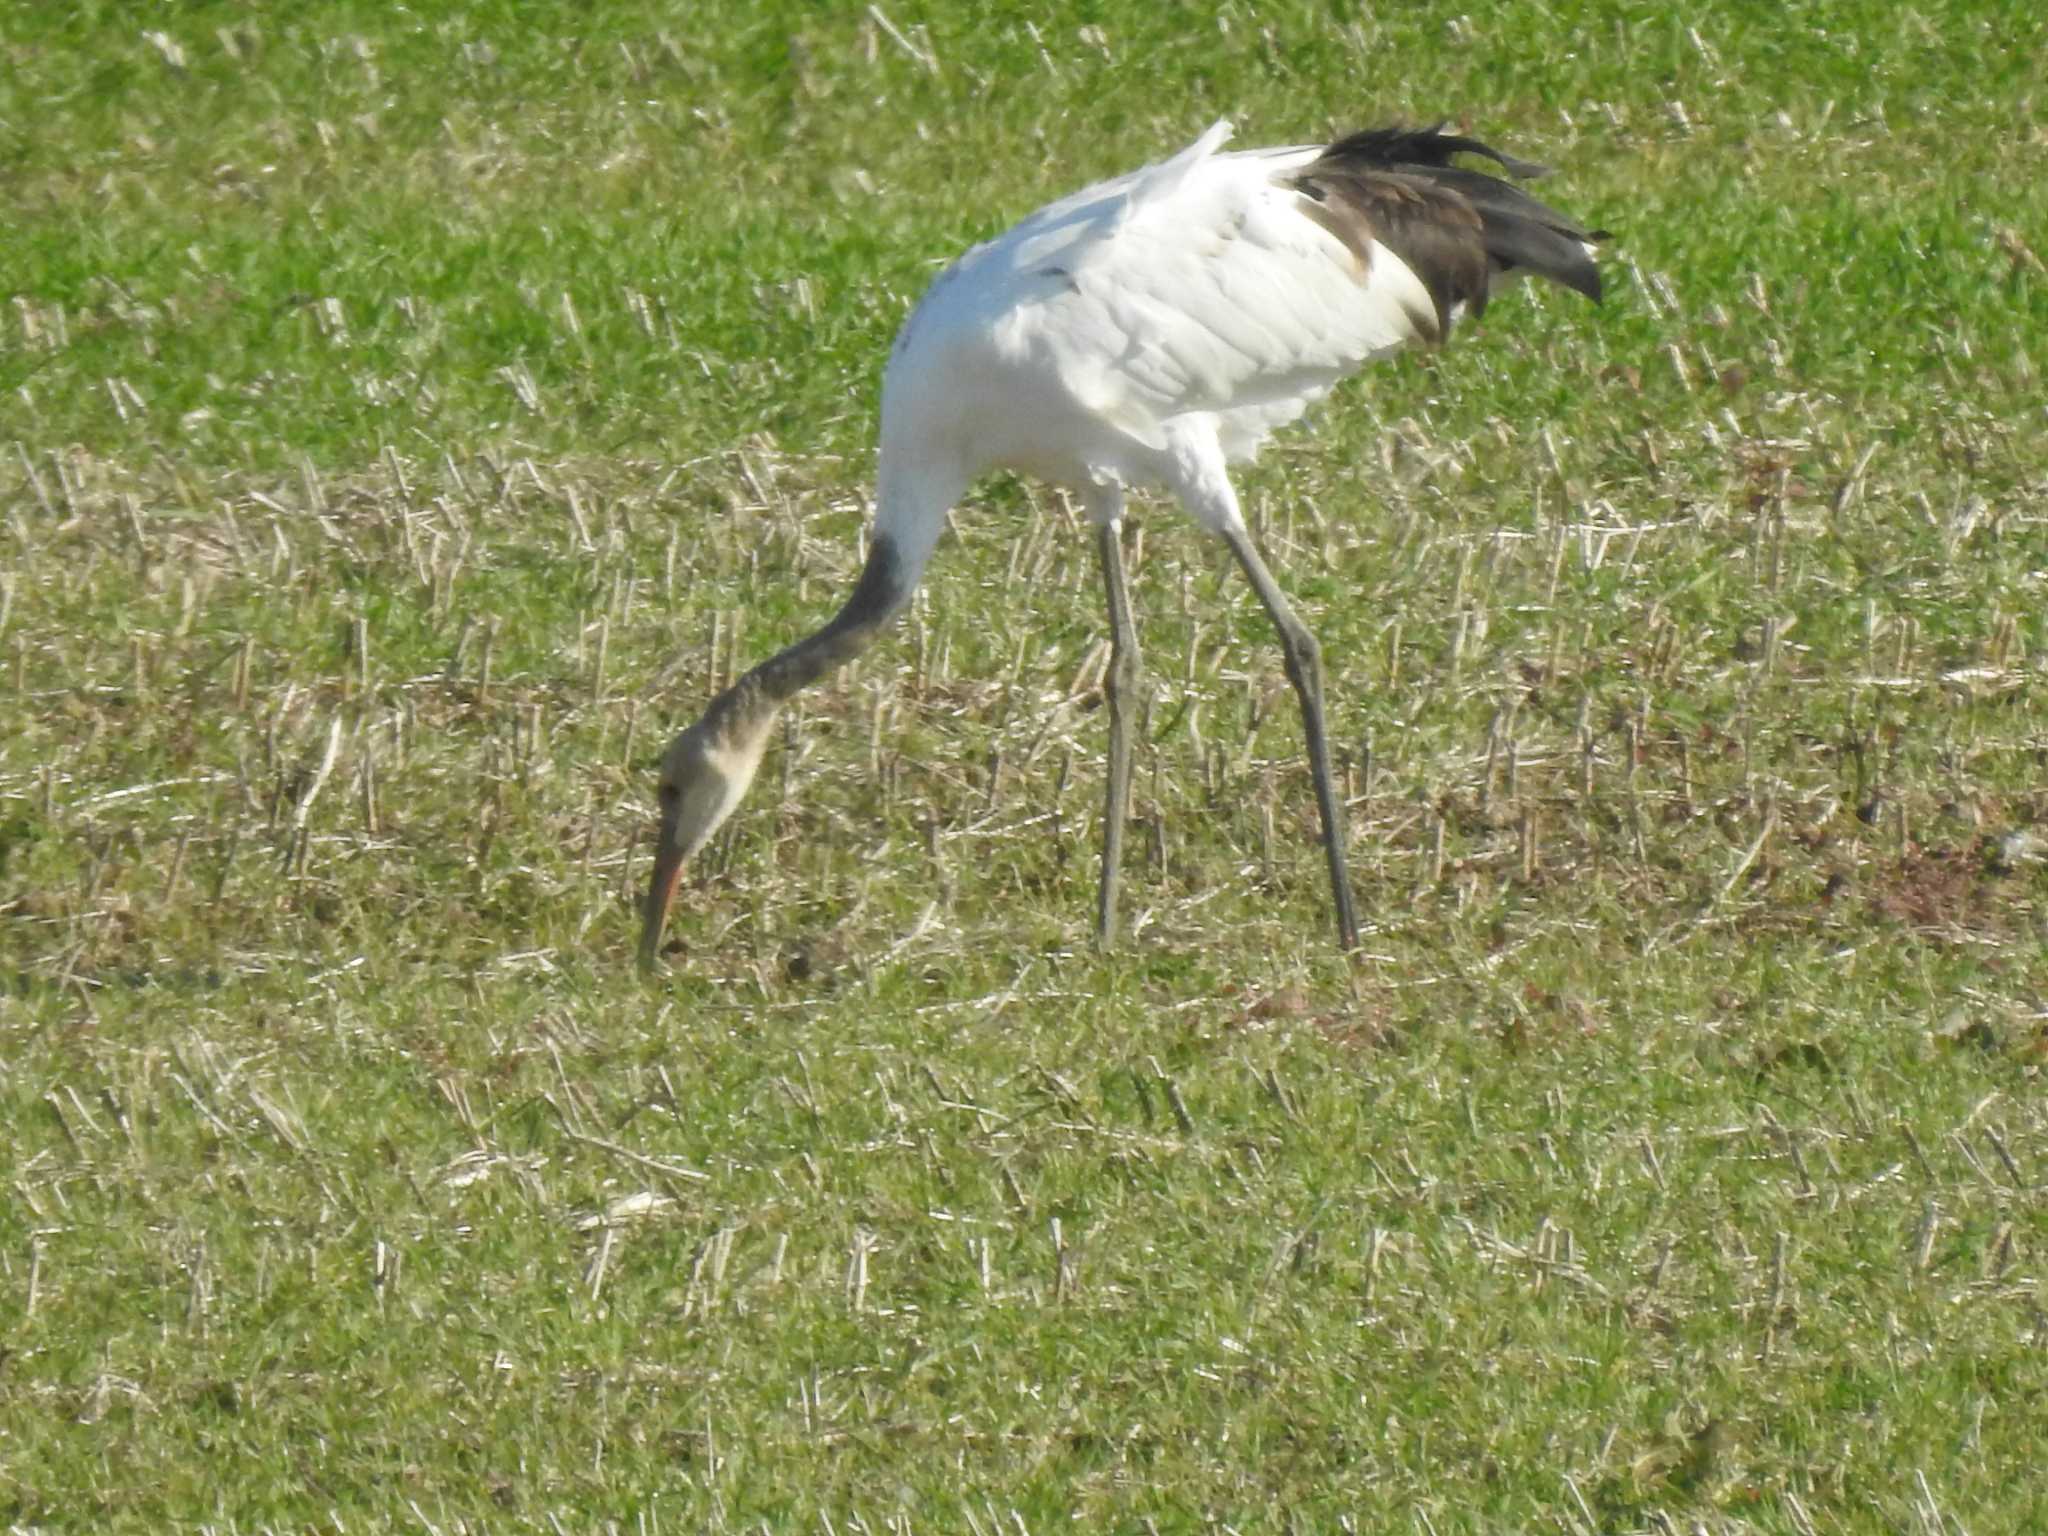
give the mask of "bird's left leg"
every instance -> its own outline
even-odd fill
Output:
[[[1139,642],[1131,610],[1121,543],[1122,490],[1117,486],[1091,487],[1088,506],[1097,526],[1097,541],[1107,598],[1111,646],[1104,684],[1108,715],[1108,756],[1098,910],[1098,945],[1105,950],[1113,947],[1116,935],[1122,842],[1129,808],[1133,767],[1132,739],[1137,691],[1141,673]]]
[[[1322,669],[1318,642],[1292,608],[1254,546],[1241,520],[1233,515],[1217,527],[1279,631],[1287,673],[1299,698],[1308,755],[1317,797],[1333,893],[1340,944],[1347,949],[1356,948],[1360,939],[1346,867],[1344,809],[1337,795],[1331,764],[1323,701]]]

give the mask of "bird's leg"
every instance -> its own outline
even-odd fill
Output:
[[[1131,791],[1133,715],[1140,673],[1139,643],[1130,608],[1120,536],[1121,518],[1112,516],[1098,523],[1097,539],[1106,592],[1112,647],[1105,677],[1109,740],[1098,913],[1098,944],[1104,951],[1112,948],[1116,937],[1121,851]]]
[[[1315,786],[1335,904],[1340,944],[1347,949],[1356,948],[1360,939],[1346,867],[1343,816],[1332,772],[1323,703],[1320,646],[1293,610],[1240,522],[1220,530],[1280,634],[1287,672],[1300,702],[1308,755]]]

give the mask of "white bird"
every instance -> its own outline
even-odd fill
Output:
[[[952,506],[986,470],[1015,468],[1074,490],[1091,515],[1107,591],[1112,654],[1106,673],[1108,767],[1097,932],[1105,948],[1116,936],[1119,861],[1132,772],[1131,733],[1140,655],[1125,583],[1119,528],[1128,487],[1164,484],[1199,523],[1225,541],[1280,633],[1287,673],[1299,698],[1342,945],[1353,948],[1359,935],[1345,866],[1343,812],[1331,774],[1318,643],[1293,611],[1251,541],[1227,470],[1365,363],[1414,343],[1440,343],[1460,314],[1478,314],[1501,282],[1531,272],[1597,299],[1601,285],[1589,232],[1496,176],[1452,163],[1458,154],[1486,157],[1517,178],[1546,170],[1437,128],[1371,130],[1325,144],[1223,153],[1232,126],[1220,121],[1177,156],[1064,197],[960,257],[935,282],[898,334],[884,374],[875,516],[866,564],[854,590],[830,622],[745,673],[671,742],[660,767],[658,846],[642,920],[641,965],[653,966],[682,869],[738,805],[757,771],[777,711],[794,693],[860,654],[911,599]]]

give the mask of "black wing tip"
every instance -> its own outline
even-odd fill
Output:
[[[1581,293],[1597,305],[1602,301],[1604,294],[1604,284],[1600,269],[1589,253],[1584,271],[1584,280],[1580,282],[1569,282],[1568,286]],[[1590,244],[1607,242],[1615,237],[1610,230],[1598,229],[1587,233],[1584,237],[1585,243]]]
[[[1506,176],[1525,180],[1552,174],[1549,167],[1514,157],[1469,136],[1444,132],[1448,118],[1422,128],[1396,124],[1361,130],[1334,141],[1294,178],[1305,195],[1321,204],[1332,194],[1364,205],[1376,239],[1394,238],[1396,251],[1413,266],[1418,259],[1431,264],[1427,249],[1443,255],[1435,242],[1411,231],[1410,246],[1402,245],[1398,226],[1436,225],[1443,230],[1468,219],[1480,268],[1465,281],[1426,279],[1438,301],[1440,319],[1447,320],[1451,297],[1464,299],[1467,313],[1476,316],[1484,305],[1486,262],[1498,273],[1513,272],[1538,275],[1599,303],[1604,287],[1591,245],[1611,238],[1608,230],[1583,231],[1571,220],[1487,169],[1456,164],[1456,157],[1469,154],[1493,161]],[[1430,186],[1433,211],[1413,212],[1416,188]]]
[[[1513,241],[1508,252],[1495,247],[1496,273],[1539,276],[1585,297],[1597,305],[1604,297],[1604,283],[1599,267],[1583,248],[1568,252],[1557,248],[1553,240],[1539,239]]]

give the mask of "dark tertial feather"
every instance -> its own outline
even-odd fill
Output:
[[[1475,316],[1484,309],[1492,274],[1527,270],[1598,300],[1601,290],[1599,273],[1584,246],[1606,237],[1605,231],[1588,231],[1500,177],[1451,163],[1460,154],[1484,156],[1519,178],[1548,175],[1547,168],[1506,155],[1472,138],[1442,133],[1440,124],[1428,129],[1389,127],[1355,133],[1335,142],[1293,178],[1293,185],[1311,202],[1307,212],[1367,263],[1376,240],[1414,270],[1432,296],[1439,337],[1448,329],[1452,309],[1461,303]]]
[[[1339,158],[1366,165],[1449,167],[1453,156],[1463,153],[1476,154],[1493,160],[1509,174],[1521,179],[1537,179],[1553,174],[1550,167],[1512,157],[1474,138],[1442,133],[1443,120],[1427,128],[1412,129],[1396,125],[1356,132],[1332,143],[1325,151],[1325,158]]]

